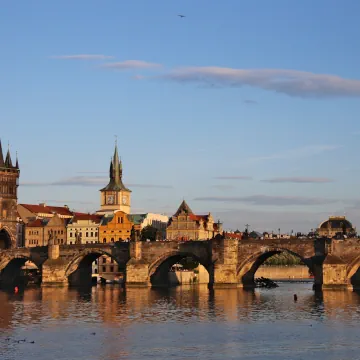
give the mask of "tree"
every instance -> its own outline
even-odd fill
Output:
[[[141,240],[144,241],[148,240],[153,241],[155,241],[157,237],[157,234],[158,230],[152,226],[151,225],[147,225],[149,226],[144,227],[141,232]]]

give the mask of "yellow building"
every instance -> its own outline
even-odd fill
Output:
[[[33,221],[28,223],[25,228],[25,247],[47,246],[50,238],[51,237],[56,240],[57,240],[58,244],[67,244],[67,236],[66,227],[68,219],[61,218],[58,214],[54,214],[52,218],[37,219]]]
[[[123,184],[122,179],[122,163],[118,155],[117,145],[115,143],[115,149],[113,158],[111,160],[109,174],[109,181],[108,185],[100,190],[100,200],[101,208],[97,212],[97,214],[102,215],[116,211],[120,210],[128,214],[130,213],[131,205],[131,191]]]
[[[185,201],[183,201],[175,214],[170,219],[167,227],[166,234],[167,240],[180,240],[184,241],[191,240],[204,240],[211,239],[222,232],[222,224],[219,222],[215,223],[211,213],[204,215],[198,215],[194,214]]]
[[[347,235],[351,235],[355,234],[356,230],[353,226],[351,222],[347,220],[345,216],[330,216],[328,220],[325,221],[320,224],[318,229],[317,230],[319,236],[330,237],[328,238],[333,237],[340,233],[341,234]]]
[[[133,224],[130,220],[128,214],[123,211],[119,210],[109,214],[104,215],[100,223],[99,230],[99,243],[108,243],[127,240],[130,240],[131,231]]]

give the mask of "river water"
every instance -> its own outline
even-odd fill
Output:
[[[43,288],[27,289],[23,294],[11,294],[0,291],[0,359],[33,359],[42,360],[55,359],[78,360],[153,359],[310,359],[342,360],[360,359],[359,339],[360,295],[349,291],[326,291],[314,294],[311,283],[283,284],[278,288],[247,291],[240,289],[222,289],[208,290],[206,286],[191,287],[184,286],[165,290],[143,289],[122,289],[114,285],[99,286],[86,290],[59,288]],[[292,297],[295,292],[299,298],[296,303]]]

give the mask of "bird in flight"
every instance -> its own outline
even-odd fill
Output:
[[[182,14],[178,15],[180,18],[184,18],[186,16],[184,15],[180,15]]]

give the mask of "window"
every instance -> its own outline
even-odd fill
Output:
[[[88,237],[88,232],[86,232],[86,237]]]
[[[63,230],[61,230],[61,235],[63,235]]]
[[[106,267],[104,266],[102,266],[102,272],[106,272]]]
[[[103,264],[106,264],[106,258],[105,257],[101,258],[103,259]]]
[[[118,222],[119,224],[120,222],[120,217],[117,218]]]
[[[97,274],[98,270],[97,272],[97,269],[94,269],[94,273]]]
[[[86,245],[87,244],[90,242],[86,241]]]
[[[91,237],[93,237],[93,232],[91,232]]]
[[[114,242],[114,238],[111,238],[111,242]]]
[[[103,241],[103,243],[106,243],[106,238],[104,238]]]
[[[69,235],[71,238],[73,236],[71,231]]]
[[[114,259],[112,257],[111,259],[111,263],[114,263]]]
[[[114,272],[114,267],[112,265],[110,268],[110,272]]]

